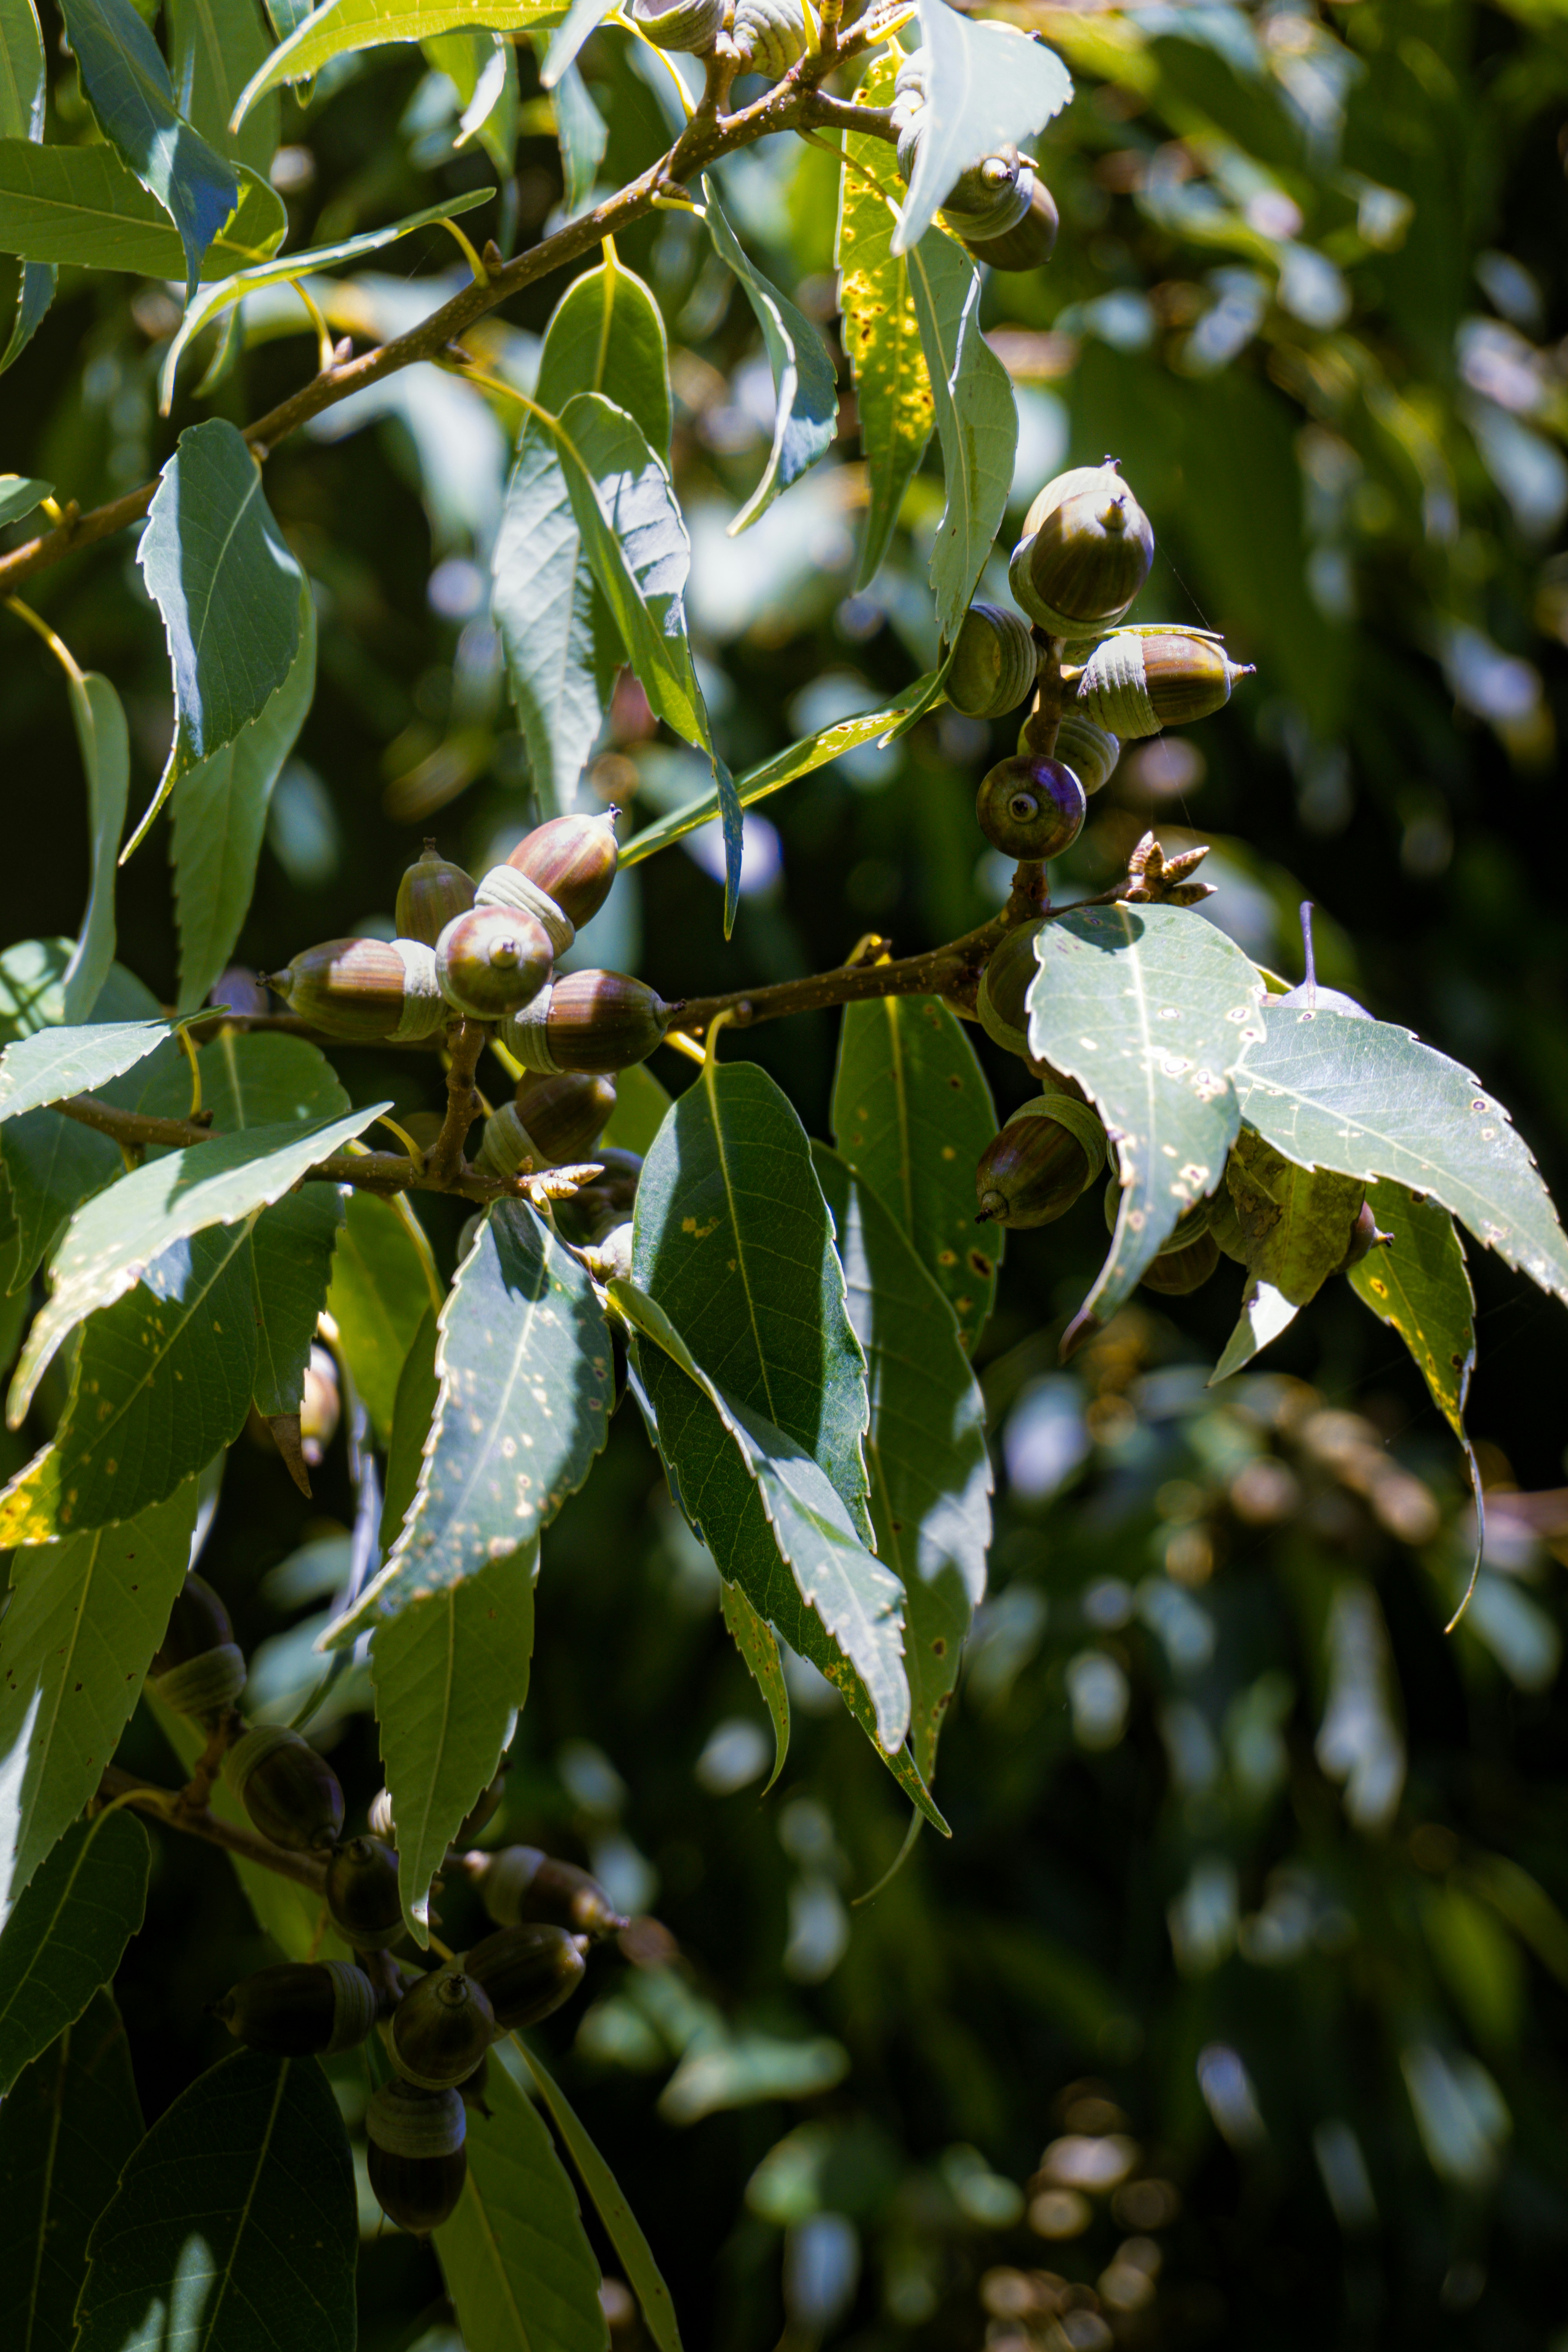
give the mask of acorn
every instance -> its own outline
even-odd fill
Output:
[[[976,1168],[977,1223],[994,1222],[1009,1228],[1038,1226],[1054,1221],[1067,1212],[1105,1163],[1105,1129],[1092,1109],[1066,1095],[1043,1095],[1014,1114],[981,1156]]]
[[[232,1625],[221,1597],[195,1572],[188,1574],[174,1602],[163,1641],[148,1666],[148,1691],[180,1713],[214,1723],[232,1706],[243,1688],[247,1675],[244,1655],[234,1641]]]
[[[416,1039],[435,1034],[451,1017],[437,985],[432,950],[418,941],[340,939],[319,944],[296,955],[284,971],[266,976],[268,985],[282,997],[291,1012],[328,1036],[360,1042]]]
[[[550,941],[537,917],[510,908],[478,906],[447,924],[435,948],[437,977],[443,995],[458,1011],[480,1020],[499,1020],[527,1005],[549,982],[553,962]]]
[[[488,1915],[504,1927],[521,1922],[544,1922],[599,1937],[618,1931],[628,1924],[616,1910],[604,1888],[588,1872],[528,1846],[512,1845],[486,1855],[472,1878]]]
[[[742,70],[764,74],[770,81],[777,81],[805,52],[808,37],[801,0],[735,0],[731,37]]]
[[[393,2080],[373,2094],[366,2111],[367,2169],[373,2193],[390,2218],[415,2235],[424,2237],[451,2216],[461,2196],[467,2172],[465,2105],[457,2089],[425,2091],[405,2081]]]
[[[562,975],[506,1022],[500,1040],[527,1070],[551,1075],[565,1071],[611,1073],[646,1059],[660,1043],[676,1008],[667,1004],[642,981],[616,971],[584,970]]]
[[[971,231],[960,230],[961,238],[974,258],[1005,272],[1025,272],[1044,267],[1052,257],[1060,225],[1058,207],[1049,188],[1035,174],[1027,208],[1015,224],[1000,233],[979,241]]]
[[[976,817],[991,846],[1019,860],[1046,860],[1060,855],[1077,839],[1086,814],[1086,799],[1082,785],[1071,769],[1054,758],[1013,756],[999,762],[984,775],[976,795]]]
[[[1061,714],[1050,755],[1068,766],[1079,778],[1087,796],[1101,789],[1116,768],[1122,746],[1118,738],[1070,703]],[[1030,736],[1035,719],[1033,712],[1024,722],[1016,746],[1020,756],[1031,756],[1037,750]]]
[[[487,1994],[499,2030],[510,2032],[535,2024],[562,2006],[580,1987],[585,1972],[582,1934],[574,1937],[558,1925],[510,1925],[497,1929],[463,1956],[462,1967]]]
[[[331,2054],[363,2042],[375,2020],[378,1997],[363,1970],[345,1961],[278,1964],[262,1969],[231,1988],[207,2012],[225,2024],[231,2034],[252,2049],[284,2057]]]
[[[946,696],[953,708],[968,716],[984,719],[999,717],[1017,707],[1035,688],[1038,653],[1028,624],[1012,611],[984,602],[972,604],[961,625],[945,680]]]
[[[374,1837],[357,1837],[338,1844],[328,1861],[325,1884],[326,1900],[334,1924],[348,1942],[366,1950],[383,1948],[398,1938],[404,1925],[398,1890],[398,1857],[392,1846]]]
[[[1100,467],[1072,468],[1048,482],[1031,505],[1008,572],[1013,593],[1029,616],[1054,635],[1072,637],[1096,633],[1121,618],[1144,583],[1152,562],[1154,541],[1151,524],[1117,470],[1118,461],[1107,458]]]
[[[1363,1261],[1373,1247],[1390,1245],[1395,1236],[1379,1230],[1371,1204],[1363,1202],[1353,1225],[1344,1255],[1333,1271],[1339,1274],[1347,1274]]]
[[[1035,184],[1034,167],[1022,162],[1014,151],[990,154],[963,173],[943,201],[940,215],[944,226],[966,242],[984,243],[996,238],[1015,228],[1028,212]]]
[[[446,924],[475,905],[476,885],[466,870],[439,857],[434,839],[426,839],[421,857],[406,869],[399,884],[395,906],[397,935],[434,948]]]
[[[588,814],[572,814],[549,820],[528,834],[509,856],[508,866],[543,891],[576,929],[581,929],[603,907],[616,877],[618,860],[615,810]]]
[[[705,55],[711,49],[723,22],[726,0],[676,0],[676,5],[662,11],[648,6],[646,0],[634,0],[632,13],[640,32],[658,48]]]
[[[1191,723],[1212,714],[1228,701],[1235,681],[1254,673],[1254,666],[1232,663],[1220,638],[1206,631],[1173,625],[1119,629],[1098,645],[1080,671],[1063,674],[1076,678],[1076,704],[1088,717],[1123,739],[1146,738],[1166,726]]]
[[[616,1148],[599,1146],[592,1157],[602,1164],[601,1176],[582,1187],[568,1200],[556,1203],[556,1220],[569,1239],[579,1246],[596,1247],[616,1226],[631,1216],[643,1162],[637,1155]]]
[[[487,1993],[457,1965],[448,1963],[416,1980],[394,2011],[387,2031],[388,2050],[397,2072],[407,2080],[427,2089],[452,2086],[472,2072],[496,2033],[496,2020]]]
[[[596,1142],[615,1113],[617,1091],[612,1076],[573,1071],[554,1075],[529,1074],[518,1084],[514,1099],[518,1115],[548,1164],[557,1166],[575,1164],[595,1158]]]
[[[452,1836],[453,1845],[467,1846],[490,1822],[505,1795],[505,1769],[497,1772],[483,1789]],[[374,1798],[367,1811],[371,1836],[395,1847],[396,1834],[390,1790],[384,1786]]]
[[[249,1728],[223,1757],[222,1775],[258,1831],[277,1845],[293,1851],[322,1853],[332,1846],[341,1833],[344,1816],[343,1792],[331,1767],[300,1735],[280,1725],[267,1724]]]
[[[1026,1055],[1027,994],[1038,967],[1034,943],[1045,926],[1042,919],[1022,924],[1007,931],[991,955],[983,976],[977,1004],[982,1024],[994,1040],[1010,1051]]]
[[[1185,1247],[1160,1254],[1140,1277],[1143,1286],[1162,1295],[1180,1296],[1196,1289],[1210,1277],[1219,1265],[1220,1252],[1213,1234],[1205,1231]]]

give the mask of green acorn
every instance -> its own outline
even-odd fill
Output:
[[[275,1844],[294,1851],[321,1853],[333,1846],[341,1833],[344,1816],[343,1792],[331,1767],[300,1735],[280,1725],[261,1725],[249,1729],[223,1756],[222,1775],[258,1831]]]
[[[267,984],[284,999],[289,1010],[325,1035],[361,1043],[383,1039],[416,1039],[435,1034],[451,1017],[437,983],[432,950],[418,941],[341,939],[321,943],[296,955],[283,971],[266,975]]]
[[[635,0],[632,12],[640,31],[659,49],[705,55],[712,48],[723,23],[725,0],[676,0],[676,5],[661,12],[645,0]]]
[[[448,923],[435,946],[437,982],[448,1003],[465,1014],[485,1021],[500,1020],[527,1005],[549,982],[552,965],[552,943],[536,917],[510,908],[478,906]]]
[[[982,977],[976,1007],[982,1025],[995,1043],[1010,1053],[1028,1059],[1027,1022],[1027,993],[1038,967],[1034,943],[1044,928],[1043,919],[1022,924],[1007,931],[991,955]]]
[[[1193,723],[1225,706],[1237,679],[1254,674],[1253,666],[1232,663],[1217,635],[1196,629],[1164,625],[1118,630],[1097,646],[1080,672],[1064,672],[1064,677],[1076,677],[1076,705],[1086,716],[1124,740],[1150,736],[1166,726]]]
[[[418,1979],[395,2009],[387,2032],[389,2053],[400,2075],[425,2089],[437,2089],[454,2085],[472,2072],[496,2033],[496,2020],[484,1989],[450,1962]]]
[[[1087,808],[1083,787],[1072,771],[1055,758],[1015,756],[998,762],[983,779],[976,796],[976,819],[992,847],[1024,862],[1047,860],[1062,854],[1079,835]]]
[[[227,1711],[242,1691],[247,1678],[246,1661],[233,1639],[233,1630],[225,1603],[210,1585],[194,1572],[188,1574],[174,1601],[163,1640],[148,1666],[148,1691],[179,1712],[212,1725]]]
[[[962,173],[943,201],[941,215],[943,226],[968,243],[983,244],[996,239],[1016,227],[1028,213],[1035,184],[1034,170],[1011,151],[988,155]]]
[[[1049,261],[1056,246],[1059,225],[1058,209],[1049,188],[1035,175],[1027,207],[1015,225],[983,240],[960,228],[961,238],[973,257],[1005,272],[1021,273],[1042,268]]]
[[[1393,1243],[1394,1236],[1379,1229],[1370,1203],[1363,1202],[1353,1225],[1345,1254],[1334,1271],[1339,1274],[1347,1274],[1362,1262],[1373,1247],[1387,1246]]]
[[[1050,756],[1059,760],[1078,776],[1087,797],[1102,788],[1115,769],[1122,749],[1119,739],[1070,703],[1062,712]],[[1021,728],[1017,748],[1020,756],[1032,756],[1038,748],[1030,737],[1035,719],[1032,713]]]
[[[565,1072],[612,1073],[645,1060],[661,1041],[676,1009],[663,1003],[652,989],[635,977],[613,971],[586,970],[563,975],[509,1020],[502,1033],[502,1042],[527,1070],[549,1075]]]
[[[1142,1286],[1162,1295],[1181,1296],[1194,1291],[1211,1277],[1219,1264],[1220,1251],[1212,1234],[1205,1231],[1185,1247],[1159,1255],[1141,1276]]]
[[[488,1915],[503,1927],[521,1922],[544,1922],[599,1937],[620,1930],[627,1925],[598,1882],[589,1873],[531,1847],[514,1844],[488,1854],[472,1876]]]
[[[377,1996],[365,1974],[349,1962],[283,1963],[265,1968],[237,1984],[208,2011],[249,2048],[284,2057],[331,2054],[363,2042],[376,2019]]]
[[[1031,505],[1008,572],[1013,593],[1029,617],[1054,635],[1072,637],[1094,634],[1121,618],[1144,583],[1152,561],[1154,540],[1150,522],[1117,470],[1117,460],[1107,459],[1100,467],[1073,468],[1049,481]]]
[[[416,2236],[424,2237],[450,2217],[461,2196],[467,2174],[465,2105],[456,2088],[429,2092],[403,2080],[393,2080],[374,2093],[366,2111],[367,2169],[372,2190],[388,2217]]]
[[[500,2031],[518,2031],[538,2022],[559,2008],[579,1989],[585,1972],[582,1935],[574,1937],[558,1925],[539,1924],[501,1927],[463,1956],[462,1967],[487,1994]]]
[[[518,1084],[514,1101],[518,1115],[549,1166],[580,1164],[595,1157],[597,1141],[616,1109],[616,1091],[613,1076],[573,1071],[554,1075],[529,1074]]]
[[[972,604],[960,628],[952,658],[946,675],[945,690],[952,707],[968,716],[984,719],[999,717],[1016,707],[1035,688],[1038,653],[1028,624],[1012,611],[986,603]]]
[[[742,70],[762,73],[771,81],[777,81],[805,52],[808,38],[801,0],[735,0],[731,37],[737,53],[742,62]]]
[[[393,1847],[374,1837],[358,1837],[340,1843],[332,1852],[327,1866],[325,1890],[330,1915],[343,1937],[357,1948],[370,1949],[384,1948],[398,1938],[404,1925],[398,1890],[398,1858]]]
[[[1038,1226],[1054,1221],[1067,1212],[1104,1164],[1106,1137],[1103,1125],[1092,1109],[1063,1094],[1046,1094],[1015,1112],[981,1157],[976,1168],[977,1223],[994,1222],[1008,1228]]]
[[[476,884],[462,868],[439,857],[434,839],[426,839],[421,857],[405,871],[398,886],[395,906],[397,935],[434,947],[447,923],[475,906]]]

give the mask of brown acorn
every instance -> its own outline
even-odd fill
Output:
[[[283,1963],[262,1969],[236,1985],[209,2011],[238,2041],[258,2051],[286,2057],[331,2054],[363,2042],[378,2011],[375,1991],[363,1971],[349,1962]]]
[[[595,1157],[595,1145],[616,1110],[616,1092],[613,1076],[571,1071],[554,1075],[529,1074],[518,1084],[514,1099],[517,1114],[547,1165],[559,1166],[582,1163]]]
[[[1174,625],[1118,630],[1100,642],[1080,672],[1063,672],[1076,680],[1075,705],[1085,716],[1123,739],[1146,738],[1166,726],[1192,723],[1223,708],[1238,679],[1254,674],[1253,666],[1232,663],[1221,640],[1211,633]]]
[[[975,258],[1006,272],[1025,272],[1043,267],[1049,261],[1057,242],[1059,225],[1058,209],[1048,187],[1036,174],[1026,212],[1011,226],[983,240],[964,233],[961,239]]]
[[[485,1021],[498,1020],[524,1007],[550,980],[552,962],[551,943],[542,924],[531,915],[508,908],[478,906],[447,923],[435,947],[436,967],[439,987],[447,1003],[465,1014]]]
[[[376,940],[337,939],[309,949],[293,957],[285,971],[267,976],[268,985],[283,997],[289,1010],[328,1036],[364,1042],[391,1036],[404,1020],[406,981],[405,962],[393,943]]]
[[[620,1930],[627,1925],[598,1882],[588,1872],[528,1846],[513,1845],[482,1857],[482,1865],[474,1872],[474,1883],[486,1910],[501,1927],[527,1921],[549,1923],[599,1937]]]
[[[1162,1295],[1183,1296],[1196,1289],[1211,1276],[1219,1264],[1220,1252],[1213,1234],[1205,1231],[1185,1247],[1159,1255],[1141,1276],[1142,1286]]]
[[[223,1756],[222,1775],[258,1831],[277,1845],[294,1851],[323,1853],[337,1842],[344,1818],[343,1792],[331,1767],[300,1735],[279,1725],[261,1725],[249,1729]]]
[[[395,1849],[374,1837],[357,1837],[340,1843],[331,1853],[326,1869],[325,1894],[333,1922],[347,1941],[365,1950],[384,1948],[396,1939],[404,1926],[398,1890],[398,1861]]]
[[[498,2028],[508,2032],[537,2023],[564,2003],[580,1987],[585,1972],[582,1934],[574,1937],[559,1925],[512,1925],[499,1928],[463,1956],[463,1968],[488,1995]]]
[[[163,1643],[149,1664],[147,1685],[151,1693],[179,1712],[213,1723],[231,1706],[244,1687],[247,1673],[243,1654],[234,1641],[232,1626],[224,1601],[209,1584],[192,1571],[174,1601]]]
[[[1056,759],[1013,757],[996,763],[983,779],[976,798],[976,817],[991,846],[1018,860],[1047,860],[1062,854],[1078,836],[1087,810],[1083,787],[1072,771]]]
[[[977,1223],[994,1222],[1008,1228],[1033,1227],[1054,1222],[1069,1209],[1104,1162],[1104,1129],[1093,1111],[1066,1097],[1044,1097],[1013,1116],[983,1153],[976,1168]]]
[[[476,885],[466,870],[439,857],[434,839],[426,839],[421,857],[406,869],[399,884],[395,908],[398,936],[435,947],[446,924],[475,905]]]
[[[416,2236],[424,2237],[450,2217],[461,2196],[467,2172],[465,2105],[457,2089],[424,2090],[405,2081],[393,2080],[374,2093],[366,2111],[367,2169],[373,2193],[390,2218]]]
[[[426,2089],[454,2085],[473,2071],[495,2034],[496,2022],[489,2000],[480,1986],[450,1962],[425,1976],[407,1991],[393,2013],[387,2034],[390,2055],[400,2075]]]
[[[618,859],[615,811],[587,815],[567,815],[551,819],[531,831],[510,853],[507,864],[549,897],[576,929],[581,929],[604,905],[616,877]]]
[[[488,1825],[499,1809],[505,1793],[506,1775],[504,1769],[497,1772],[481,1791],[454,1833],[452,1843],[456,1847],[467,1846]]]
[[[1029,509],[1008,575],[1015,595],[1032,619],[1057,636],[1089,635],[1121,619],[1144,583],[1152,562],[1154,541],[1150,522],[1118,471],[1118,461],[1108,458],[1100,467],[1071,468],[1047,484]]]
[[[1027,622],[1005,608],[978,601],[971,604],[961,626],[945,679],[946,697],[954,709],[974,718],[995,718],[1016,708],[1034,688],[1037,669],[1037,650]]]
[[[642,981],[616,971],[584,970],[563,975],[552,985],[547,1000],[542,995],[508,1021],[501,1040],[528,1070],[550,1074],[563,1072],[611,1073],[645,1060],[661,1041],[674,1012]]]

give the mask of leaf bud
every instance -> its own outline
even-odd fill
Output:
[[[243,1654],[234,1641],[232,1626],[222,1598],[195,1572],[188,1574],[174,1603],[163,1643],[149,1664],[147,1685],[152,1694],[179,1713],[214,1722],[231,1706],[244,1687],[247,1674]]]
[[[1217,635],[1190,627],[1163,626],[1118,630],[1096,646],[1077,679],[1076,703],[1088,717],[1123,739],[1147,737],[1166,726],[1191,723],[1214,713],[1228,700],[1236,680],[1253,674],[1253,666],[1232,663]]]
[[[574,1936],[560,1925],[538,1924],[500,1927],[463,1956],[462,1967],[486,1991],[500,2032],[518,2031],[538,2022],[559,2008],[579,1989],[585,1972],[582,1935]]]
[[[1121,619],[1145,582],[1153,559],[1154,539],[1148,519],[1118,472],[1118,461],[1107,458],[1100,467],[1072,468],[1048,482],[1029,508],[1008,575],[1015,594],[1033,620],[1058,636],[1083,635]]]
[[[562,976],[507,1021],[501,1041],[527,1070],[550,1075],[566,1071],[609,1074],[646,1059],[661,1041],[674,1012],[642,981],[613,971],[580,970]]]
[[[222,1776],[245,1810],[254,1827],[276,1845],[293,1851],[323,1852],[337,1843],[344,1818],[343,1792],[331,1768],[300,1735],[280,1725],[267,1724],[249,1728],[223,1756]]]
[[[255,2050],[286,2057],[331,2054],[363,2042],[375,2021],[377,1994],[363,1972],[350,1962],[282,1963],[262,1969],[234,1986],[209,2011],[238,2040]]]
[[[396,1837],[390,1790],[384,1786],[372,1800],[367,1813],[368,1825],[371,1837],[395,1846]]]
[[[289,1010],[328,1036],[358,1042],[416,1039],[434,1034],[450,1017],[437,983],[431,950],[416,940],[336,939],[300,951],[283,971],[268,975],[268,984],[284,999]]]
[[[1071,704],[1061,714],[1051,755],[1073,770],[1089,797],[1102,788],[1117,766],[1121,749],[1120,739]],[[1019,735],[1018,752],[1026,757],[1037,749],[1030,740],[1031,719],[1026,719]]]
[[[476,884],[464,869],[438,856],[434,838],[426,840],[421,856],[404,874],[396,893],[395,919],[398,936],[434,947],[447,922],[475,905]]]
[[[391,1845],[373,1837],[358,1837],[338,1843],[328,1861],[325,1883],[326,1901],[334,1924],[346,1940],[357,1948],[375,1949],[395,1941],[404,1926],[398,1890],[398,1859]]]
[[[1053,1222],[1066,1213],[1104,1164],[1106,1130],[1094,1110],[1068,1096],[1049,1093],[1016,1111],[982,1155],[976,1168],[977,1223],[994,1222],[1009,1228],[1037,1226]]]
[[[638,1156],[612,1147],[597,1147],[593,1157],[603,1164],[599,1178],[579,1188],[571,1199],[556,1203],[556,1219],[568,1237],[578,1246],[596,1247],[614,1228],[632,1215],[642,1162]]]
[[[640,32],[658,48],[706,55],[713,47],[723,22],[725,0],[675,0],[675,5],[662,10],[645,0],[634,0],[632,13]]]
[[[1179,1296],[1192,1292],[1210,1278],[1219,1264],[1220,1251],[1212,1234],[1205,1231],[1184,1247],[1160,1254],[1140,1277],[1144,1287],[1163,1295]]]
[[[961,238],[973,257],[1005,272],[1025,272],[1042,268],[1049,261],[1056,246],[1059,225],[1058,209],[1049,188],[1034,174],[1027,206],[1016,222],[1001,233],[980,241],[973,232],[960,228]]]
[[[996,718],[1016,708],[1035,688],[1038,654],[1029,625],[1013,611],[981,601],[972,604],[961,625],[945,681],[945,691],[952,706],[967,716],[983,719]]]
[[[366,2112],[367,2167],[371,2189],[388,2217],[416,2236],[426,2236],[451,2216],[461,2196],[467,2172],[465,2105],[456,2088],[431,2092],[395,2079],[374,2093]]]
[[[1071,769],[1054,758],[1013,756],[995,764],[983,779],[976,796],[976,817],[991,846],[1016,859],[1031,861],[1047,860],[1061,855],[1077,839],[1087,809],[1083,787]]]
[[[801,0],[735,0],[731,37],[744,70],[763,74],[771,81],[777,81],[805,52],[808,37]]]
[[[419,1979],[396,2006],[386,2032],[394,2066],[405,2079],[426,2089],[452,2086],[473,2071],[496,2032],[496,2020],[484,1989],[450,1962]]]
[[[480,1020],[498,1020],[524,1007],[549,982],[553,961],[549,939],[536,917],[508,908],[478,906],[447,924],[434,950],[437,980],[442,994],[458,1012]]]
[[[514,1844],[484,1856],[473,1880],[489,1917],[504,1927],[522,1922],[542,1922],[599,1937],[617,1932],[628,1923],[616,1909],[605,1889],[589,1873],[531,1847]]]

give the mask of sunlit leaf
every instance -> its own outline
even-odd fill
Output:
[[[0,1059],[0,1120],[6,1120],[77,1094],[92,1093],[154,1051],[171,1034],[166,1022],[142,1022],[47,1027],[8,1045]]]
[[[932,548],[930,574],[945,641],[953,643],[999,529],[1011,490],[1017,439],[1016,408],[1010,379],[981,333],[981,272],[960,246],[940,229],[931,229],[907,257],[910,286],[929,375],[943,463],[945,502]]]
[[[706,224],[718,253],[737,277],[761,328],[773,376],[776,415],[773,442],[761,481],[728,527],[732,536],[757,520],[775,498],[826,455],[835,437],[837,415],[837,384],[833,366],[817,331],[751,261],[722,213],[712,177],[703,177]]]
[[[1391,1244],[1372,1250],[1349,1274],[1350,1286],[1373,1313],[1400,1334],[1441,1412],[1462,1442],[1465,1436],[1464,1413],[1475,1356],[1474,1302],[1461,1242],[1449,1214],[1423,1194],[1382,1179],[1367,1186],[1366,1201],[1381,1231],[1393,1234]]]
[[[1072,82],[1058,57],[1013,26],[965,17],[942,0],[921,0],[920,25],[927,61],[924,127],[895,246],[899,252],[909,252],[926,233],[957,179],[971,165],[1005,147],[1024,146],[1072,97]]]
[[[235,111],[240,121],[268,90],[311,79],[335,58],[393,43],[416,43],[449,31],[486,29],[506,32],[542,30],[561,22],[566,12],[565,0],[324,0],[289,31],[241,94]]]

